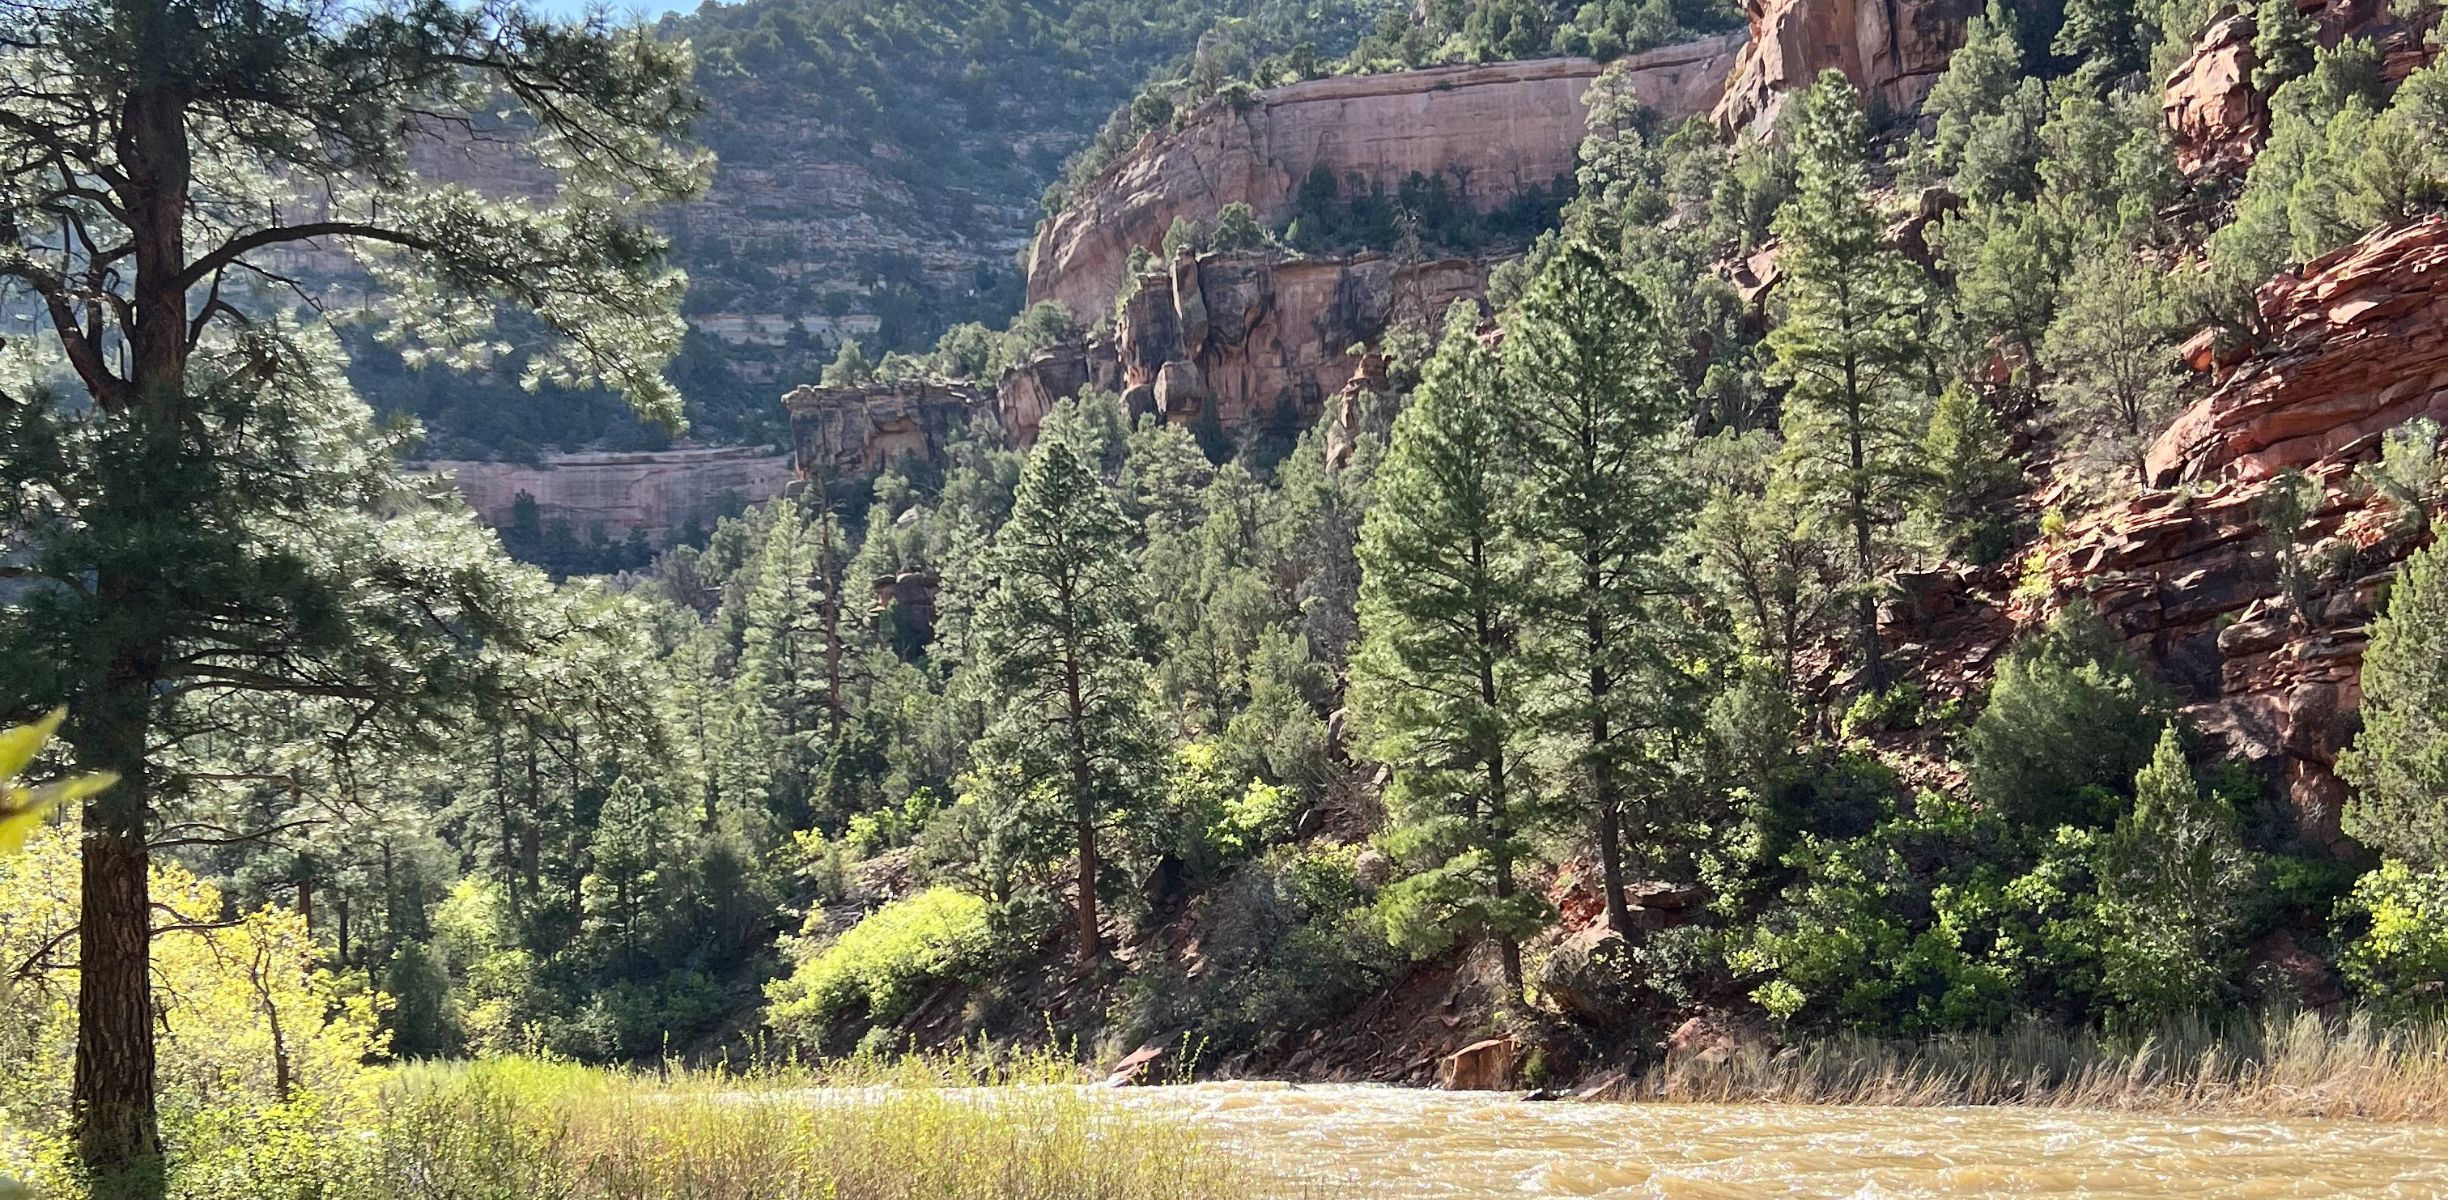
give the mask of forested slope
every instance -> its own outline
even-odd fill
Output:
[[[161,890],[227,912],[307,910],[284,961],[326,966],[330,1037],[351,1046],[377,1018],[397,1055],[546,1050],[592,1060],[894,1047],[984,1036],[1073,1047],[1102,1063],[1159,1042],[1206,1071],[1426,1080],[1440,1056],[1491,1034],[1513,1039],[1488,1078],[1539,1084],[1651,1066],[1693,1048],[2040,1031],[2193,1031],[2264,1006],[2419,1020],[2448,983],[2441,513],[2448,95],[2433,6],[2263,6],[2219,18],[2198,2],[2083,4],[1994,7],[1970,22],[1919,112],[1881,112],[1841,70],[1793,82],[1769,131],[1659,121],[1602,78],[1569,203],[1484,298],[1386,333],[1318,426],[1224,436],[1130,416],[1122,396],[1088,388],[1053,405],[1023,447],[986,419],[867,479],[826,480],[740,515],[636,574],[557,586],[505,563],[446,510],[406,509],[492,619],[458,642],[406,615],[387,627],[416,651],[415,735],[389,733],[390,696],[322,680],[315,704],[157,697],[182,742],[156,770],[159,829],[265,831],[168,839]],[[12,1043],[15,1096],[58,1091],[72,988],[46,967],[23,984],[57,999]],[[73,840],[58,832],[0,875],[0,909],[63,918]],[[1045,342],[1044,312],[954,340],[936,361],[1002,366]],[[0,631],[61,682],[82,662],[37,636],[69,608],[21,605]],[[1235,255],[1293,255],[1280,231],[1232,221]],[[42,962],[50,930],[10,925],[0,959]],[[20,709],[84,696],[67,682],[6,693]],[[383,513],[374,467],[343,513]],[[208,668],[222,631],[177,631]],[[1761,20],[1828,15],[1791,0]]]

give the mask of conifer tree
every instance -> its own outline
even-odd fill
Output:
[[[1676,588],[1659,552],[1689,507],[1673,467],[1671,437],[1685,407],[1658,362],[1654,318],[1637,291],[1592,248],[1576,240],[1553,255],[1528,289],[1505,346],[1505,425],[1523,474],[1522,533],[1561,561],[1538,574],[1532,635],[1541,671],[1552,675],[1559,700],[1545,716],[1551,729],[1577,744],[1593,814],[1609,924],[1627,939],[1633,935],[1624,897],[1623,776],[1646,734],[1671,720],[1672,673],[1659,632],[1666,626],[1659,602]]]
[[[1393,768],[1384,845],[1408,875],[1385,890],[1390,937],[1417,952],[1433,952],[1470,933],[1494,937],[1508,990],[1518,997],[1522,986],[1520,942],[1541,921],[1540,901],[1516,888],[1516,865],[1527,855],[1524,788],[1517,746],[1527,724],[1519,636],[1530,601],[1513,532],[1514,477],[1497,360],[1476,338],[1474,311],[1457,303],[1410,408],[1399,417],[1361,535],[1360,637],[1352,668],[1351,703],[1372,755]]]
[[[342,700],[366,718],[430,728],[459,695],[486,687],[472,643],[522,635],[498,573],[498,551],[452,537],[464,518],[421,512],[390,519],[408,494],[366,412],[331,368],[340,349],[312,317],[326,308],[295,264],[300,249],[351,255],[410,351],[452,362],[483,361],[502,340],[495,318],[517,312],[529,337],[511,368],[538,382],[621,390],[645,416],[677,422],[680,400],[660,371],[681,340],[680,287],[638,209],[701,187],[707,161],[676,146],[696,111],[688,52],[642,28],[553,22],[520,5],[319,5],[249,0],[68,0],[0,9],[0,165],[0,282],[14,311],[43,314],[42,339],[74,378],[74,400],[1,387],[0,495],[12,498],[0,523],[29,531],[47,599],[0,615],[0,713],[69,702],[77,759],[121,781],[85,803],[77,1056],[73,1099],[78,1157],[100,1192],[144,1196],[162,1193],[147,861],[156,801],[180,788],[178,709],[244,693]],[[539,198],[493,198],[429,175],[408,147],[468,130],[470,114],[504,156],[553,180]]]
[[[2345,831],[2376,850],[2425,870],[2448,867],[2448,551],[2435,544],[2412,555],[2391,589],[2385,610],[2374,623],[2363,663],[2363,729],[2338,760],[2337,772],[2355,791],[2341,814]]]
[[[1796,192],[1779,211],[1775,228],[1784,245],[1778,324],[1768,338],[1774,374],[1789,385],[1783,420],[1788,470],[1804,495],[1839,522],[1848,533],[1854,602],[1866,682],[1873,691],[1886,685],[1872,592],[1883,561],[1882,537],[1918,480],[1917,455],[1926,413],[1925,292],[1918,270],[1882,242],[1880,222],[1868,195],[1866,126],[1853,88],[1840,73],[1829,71],[1803,95],[1793,132],[1799,166]]]
[[[1133,530],[1111,490],[1065,440],[1048,437],[1038,444],[1023,472],[1010,519],[996,535],[987,566],[996,578],[971,627],[996,717],[977,753],[980,763],[1018,781],[1007,818],[1036,832],[1039,849],[1052,852],[1067,832],[1076,854],[1076,945],[1083,962],[1104,956],[1097,916],[1102,833],[1143,819],[1163,750],[1154,740],[1159,726],[1147,706],[1146,663],[1154,641],[1130,543]]]
[[[1943,392],[1934,406],[1922,449],[1926,471],[1922,505],[1948,551],[1975,563],[1995,562],[2011,544],[2011,501],[2021,482],[2020,471],[2011,456],[2009,439],[1986,401],[1959,383]]]
[[[2219,1004],[2218,988],[2233,966],[2239,917],[2236,900],[2246,887],[2248,866],[2230,805],[2198,786],[2186,761],[2175,725],[2164,726],[2148,764],[2134,778],[2134,808],[2106,839],[2101,852],[2101,917],[2109,932],[2104,954],[2105,980],[2110,991],[2131,1010],[2156,1017],[2206,1008]]]
[[[2053,378],[2045,392],[2053,402],[2055,421],[2131,469],[2137,484],[2147,483],[2143,451],[2179,396],[2179,382],[2172,372],[2173,297],[2166,274],[2154,264],[2138,263],[2121,247],[2110,247],[2082,257],[2065,284],[2057,318],[2050,327],[2042,356]]]

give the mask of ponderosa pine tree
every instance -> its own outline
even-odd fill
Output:
[[[2344,830],[2373,849],[2427,871],[2448,866],[2448,552],[2436,543],[2413,554],[2391,588],[2384,613],[2375,621],[2363,664],[2363,729],[2338,759],[2337,772],[2355,791],[2341,813]]]
[[[673,146],[696,110],[687,52],[640,29],[551,22],[518,5],[459,8],[437,1],[366,7],[241,0],[66,0],[0,9],[8,67],[0,82],[0,271],[8,302],[43,314],[45,339],[80,396],[56,398],[10,380],[0,401],[9,525],[28,532],[36,594],[0,624],[0,712],[71,703],[71,742],[84,766],[118,773],[120,785],[86,803],[75,1104],[78,1154],[102,1194],[156,1195],[162,1187],[149,964],[148,837],[157,798],[177,785],[170,711],[246,691],[349,700],[368,716],[414,723],[438,714],[437,696],[483,687],[468,645],[519,635],[488,539],[459,538],[464,516],[385,517],[408,492],[370,435],[371,420],[331,370],[338,346],[281,315],[319,288],[293,253],[312,246],[357,254],[398,333],[416,355],[468,362],[498,343],[497,312],[522,312],[528,377],[624,390],[645,415],[677,420],[678,398],[658,373],[681,339],[678,275],[660,265],[664,241],[634,219],[638,206],[695,192],[704,161]],[[475,138],[548,169],[562,184],[549,200],[492,198],[421,175],[410,145]]]
[[[1372,755],[1393,768],[1384,845],[1406,873],[1382,897],[1391,938],[1408,949],[1432,953],[1471,933],[1495,938],[1508,991],[1522,993],[1521,940],[1538,926],[1542,911],[1538,896],[1516,889],[1516,865],[1528,855],[1518,743],[1528,727],[1520,637],[1531,603],[1512,511],[1518,486],[1497,358],[1476,338],[1476,310],[1457,302],[1410,408],[1398,418],[1361,532],[1360,645],[1351,664],[1350,705]]]
[[[1886,685],[1873,590],[1884,560],[1883,537],[1920,478],[1916,463],[1927,410],[1924,327],[1927,299],[1919,270],[1883,242],[1881,222],[1868,194],[1866,125],[1853,86],[1832,69],[1802,95],[1793,134],[1799,168],[1795,194],[1780,208],[1774,227],[1783,244],[1777,325],[1768,338],[1774,375],[1789,386],[1783,416],[1787,466],[1800,491],[1847,530],[1864,680],[1873,692]]]
[[[1103,959],[1098,913],[1101,833],[1144,818],[1164,753],[1157,739],[1161,727],[1147,706],[1147,662],[1156,647],[1146,599],[1129,548],[1134,529],[1110,489],[1064,439],[1049,437],[1039,441],[1022,475],[1010,519],[996,534],[987,565],[995,580],[970,629],[996,716],[975,754],[981,765],[1015,781],[1008,819],[1037,833],[1032,843],[1050,854],[1068,834],[1076,856],[1074,912],[1078,953],[1084,963]]]
[[[1522,473],[1521,534],[1561,561],[1538,576],[1530,639],[1540,669],[1554,678],[1557,703],[1543,715],[1551,730],[1576,744],[1592,811],[1609,925],[1628,940],[1634,935],[1625,901],[1623,783],[1648,736],[1673,721],[1676,678],[1662,634],[1670,625],[1661,605],[1678,587],[1660,552],[1691,506],[1674,463],[1673,433],[1688,408],[1659,362],[1654,317],[1638,293],[1597,251],[1576,240],[1550,256],[1516,312],[1504,350],[1504,424]]]

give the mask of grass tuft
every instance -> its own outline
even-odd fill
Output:
[[[1623,1098],[1698,1103],[1777,1103],[1913,1106],[2006,1105],[2074,1109],[2423,1122],[2448,1120],[2448,1024],[2387,1022],[2361,1013],[2334,1020],[2302,1013],[2169,1022],[2125,1036],[2066,1030],[2034,1020],[2006,1032],[1906,1041],[1845,1034],[1790,1048],[1745,1045],[1721,1057],[1672,1059],[1622,1088]]]

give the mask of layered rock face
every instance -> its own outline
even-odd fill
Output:
[[[2257,299],[2269,342],[2247,360],[2232,368],[2213,391],[2181,414],[2147,454],[2146,467],[2156,487],[2216,477],[2257,480],[2319,459],[2416,416],[2448,418],[2448,219],[2437,216],[2377,232],[2306,265],[2299,276],[2283,277],[2263,287]],[[2197,363],[2205,357],[2206,340],[2190,348]]]
[[[1271,424],[1291,433],[1318,422],[1356,377],[1384,367],[1367,349],[1405,320],[1432,328],[1453,301],[1481,297],[1498,259],[1454,259],[1404,264],[1384,255],[1282,261],[1260,254],[1184,255],[1168,271],[1147,273],[1121,307],[1113,336],[1051,348],[1005,376],[998,386],[995,410],[1005,432],[1019,445],[1032,445],[1041,422],[1054,403],[1089,388],[1121,392],[1130,415],[1153,413],[1169,423],[1191,426],[1209,422],[1228,434]]]
[[[616,536],[630,529],[641,529],[659,544],[693,517],[710,522],[730,501],[755,503],[780,494],[792,478],[791,458],[751,446],[626,453],[548,455],[540,464],[440,460],[410,465],[414,469],[450,478],[485,523],[497,527],[508,525],[520,494],[531,496],[545,525],[560,521],[581,535],[598,527]]]
[[[2084,598],[2180,692],[2194,724],[2283,784],[2291,832],[2313,845],[2342,846],[2337,817],[2346,793],[2333,771],[2336,755],[2356,732],[2365,628],[2394,565],[2411,549],[2388,506],[2351,478],[2356,464],[2376,458],[2382,433],[2416,416],[2448,417],[2448,220],[2434,218],[2378,232],[2264,288],[2260,304],[2273,341],[2237,365],[2154,444],[2147,458],[2159,490],[2078,520],[2048,551],[2051,604]],[[2319,490],[2303,527],[2288,547],[2272,536],[2266,513],[2278,472],[2300,470]],[[2299,603],[2279,585],[2282,554],[2311,565],[2316,581]]]
[[[1744,0],[1751,35],[1728,74],[1711,114],[1721,127],[1765,133],[1774,123],[1784,96],[1808,86],[1826,69],[1838,69],[1862,91],[1866,101],[1894,112],[1907,112],[1920,104],[1964,37],[1968,19],[1982,11],[1978,0]]]
[[[1549,59],[1315,80],[1274,89],[1239,107],[1218,102],[1203,108],[1179,131],[1145,140],[1042,226],[1032,249],[1028,294],[1031,302],[1053,300],[1092,321],[1122,288],[1132,247],[1157,248],[1176,217],[1205,220],[1230,203],[1248,203],[1263,223],[1279,224],[1288,218],[1297,187],[1317,166],[1393,188],[1413,174],[1444,177],[1453,194],[1477,209],[1493,209],[1531,186],[1543,187],[1574,170],[1586,115],[1582,94],[1604,67],[1587,59]],[[1735,33],[1625,58],[1646,106],[1673,122],[1709,108],[1743,38]]]
[[[790,415],[798,476],[803,479],[830,480],[873,477],[905,457],[936,462],[947,439],[985,406],[981,394],[965,386],[924,380],[843,388],[803,386],[785,395],[781,402]]]
[[[1482,296],[1496,260],[1464,258],[1402,265],[1381,254],[1337,260],[1276,261],[1261,255],[1184,256],[1166,273],[1148,275],[1122,309],[1114,336],[1126,406],[1185,426],[1211,418],[1223,430],[1239,431],[1272,420],[1291,430],[1313,425],[1359,366],[1355,348],[1374,344],[1396,323],[1409,320],[1431,328],[1451,302]]]

